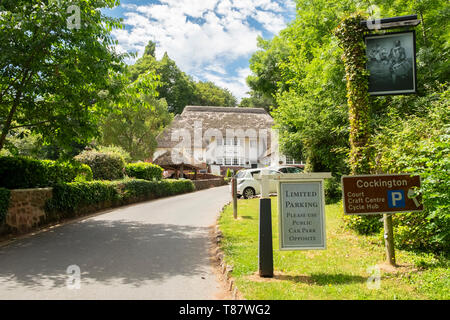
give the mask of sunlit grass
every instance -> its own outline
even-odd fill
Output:
[[[272,198],[272,217],[275,278],[262,280],[258,275],[258,227],[259,199],[238,200],[238,220],[233,220],[232,206],[227,206],[221,216],[219,222],[224,238],[221,244],[227,262],[233,266],[232,274],[240,291],[246,299],[450,299],[450,292],[448,260],[435,258],[429,255],[397,250],[397,262],[401,267],[393,271],[381,267],[381,279],[379,288],[372,288],[367,282],[372,272],[369,268],[382,264],[384,260],[384,246],[379,236],[361,236],[350,230],[346,229],[342,221],[342,212],[338,204],[326,205],[327,250],[291,251],[278,251],[278,218],[276,198]]]

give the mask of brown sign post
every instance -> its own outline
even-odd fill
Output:
[[[395,175],[368,175],[346,176],[342,176],[342,186],[344,210],[345,214],[350,215],[356,214],[359,215],[384,214],[384,234],[387,259],[390,264],[395,266],[395,257],[393,237],[392,218],[391,213],[422,211],[423,207],[421,196],[417,191],[421,186],[420,176],[412,176],[408,174],[397,174]]]
[[[420,195],[416,192],[420,187],[420,176],[411,176],[407,174],[398,174],[396,175],[371,175],[343,176],[342,178],[344,209],[345,214],[353,214],[364,215],[386,213],[391,213],[421,211],[424,210]]]

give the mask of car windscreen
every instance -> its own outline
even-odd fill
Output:
[[[236,178],[239,179],[240,179],[244,178],[244,177],[246,173],[246,171],[240,171],[236,174]]]

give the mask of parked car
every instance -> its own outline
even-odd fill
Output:
[[[287,165],[281,165],[277,166],[272,166],[268,168],[277,171],[278,171],[281,173],[303,173],[304,171],[304,170],[303,166]]]
[[[260,184],[253,176],[261,173],[270,174],[279,174],[282,172],[267,168],[258,168],[256,169],[251,169],[241,170],[237,173],[236,177],[237,181],[237,193],[238,197],[243,197],[247,199],[260,194],[261,190]],[[269,193],[277,193],[277,181],[271,179],[270,184],[270,188]],[[231,190],[231,184],[230,186],[230,192]]]

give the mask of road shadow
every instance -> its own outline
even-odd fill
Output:
[[[66,285],[68,265],[80,266],[82,282],[119,283],[140,287],[145,280],[161,281],[169,277],[186,275],[190,276],[204,274],[206,267],[210,266],[208,251],[210,243],[208,237],[209,228],[161,224],[147,224],[139,222],[95,220],[91,219],[57,228],[11,244],[0,248],[0,285],[10,289],[19,287],[38,288],[45,283],[46,287],[60,287]]]

